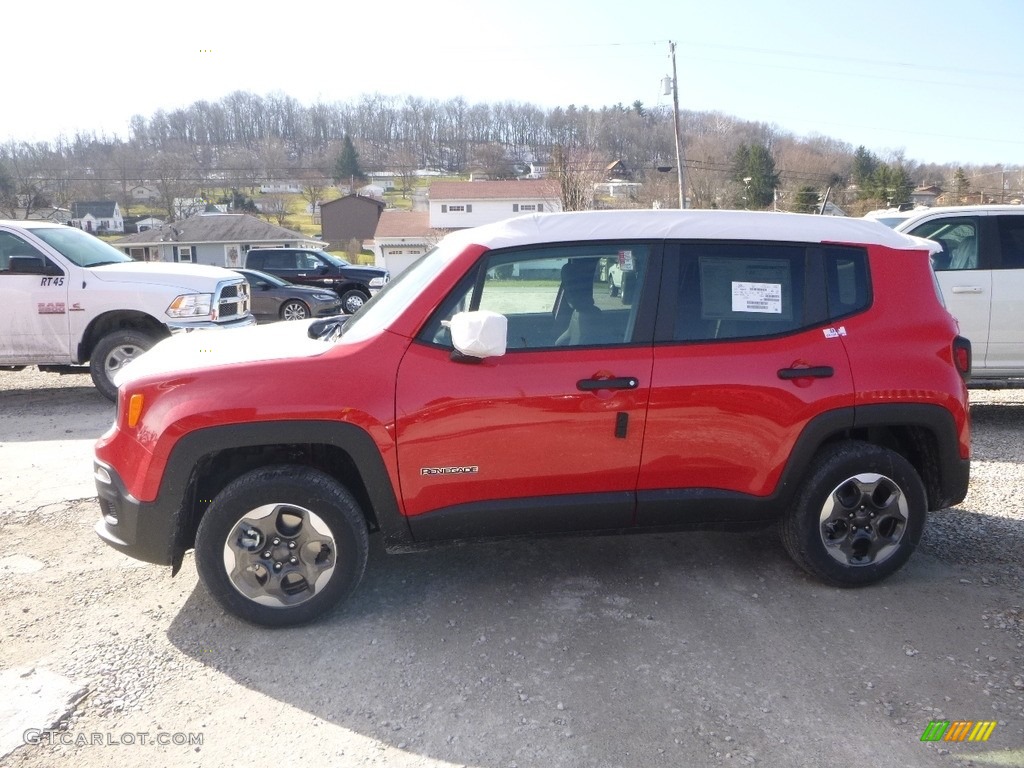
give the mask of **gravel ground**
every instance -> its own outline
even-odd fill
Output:
[[[0,764],[31,768],[73,760],[77,766],[196,766],[270,762],[447,767],[762,765],[1024,766],[1024,441],[1024,392],[973,392],[974,460],[971,490],[963,505],[931,515],[920,550],[900,573],[877,587],[850,591],[825,588],[792,566],[773,535],[714,533],[506,542],[387,557],[374,542],[366,579],[349,605],[315,626],[283,631],[257,630],[224,614],[198,585],[191,557],[173,580],[167,570],[126,559],[101,543],[91,529],[99,513],[91,492],[90,446],[114,414],[84,376],[61,377],[29,371],[0,374],[0,575],[0,684],[9,694],[0,708]],[[992,720],[998,723],[987,743],[921,743],[920,736],[930,720]],[[22,744],[24,729],[51,727],[31,743]]]

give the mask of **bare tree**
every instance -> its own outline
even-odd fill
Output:
[[[301,183],[301,196],[309,205],[311,216],[311,221],[315,222],[318,211],[318,207],[323,200],[325,194],[333,185],[324,173],[317,168],[311,168],[299,172]]]
[[[594,207],[594,185],[603,179],[603,166],[599,158],[589,150],[564,146],[556,146],[552,151],[552,176],[557,183],[563,211],[576,211],[589,210]]]
[[[279,226],[283,226],[288,216],[288,212],[287,199],[285,195],[276,193],[263,195],[258,202],[258,206],[261,213],[266,217],[268,221],[275,221]]]
[[[58,181],[59,169],[52,167],[51,151],[48,144],[10,141],[1,148],[0,153],[6,166],[8,178],[8,185],[13,187],[13,204],[10,215],[15,216],[15,209],[20,209],[24,219],[30,218],[33,211],[53,204],[52,194]]]
[[[191,153],[177,146],[171,145],[166,149],[158,151],[152,156],[150,169],[154,186],[159,194],[161,203],[169,221],[180,219],[186,213],[176,206],[176,200],[194,198],[198,189],[198,174]]]

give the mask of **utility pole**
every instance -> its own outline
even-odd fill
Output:
[[[676,63],[675,52],[676,42],[669,41],[672,66],[672,88],[676,159],[678,184],[679,204],[680,209],[686,209],[683,161],[683,157],[680,127]]]

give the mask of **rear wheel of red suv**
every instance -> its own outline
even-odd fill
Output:
[[[908,461],[892,450],[857,441],[849,441],[826,448],[812,464],[792,506],[783,518],[781,528],[783,544],[796,563],[813,575],[832,585],[845,587],[871,584],[891,575],[907,561],[920,540],[926,516],[927,504],[925,491],[919,475]]]
[[[315,469],[300,466],[280,465],[254,470],[231,482],[216,496],[200,522],[196,538],[195,553],[197,569],[205,586],[226,610],[251,623],[274,627],[297,625],[316,619],[344,600],[360,582],[367,562],[368,536],[365,520],[353,496],[333,478]]]

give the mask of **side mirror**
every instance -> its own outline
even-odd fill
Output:
[[[468,358],[480,359],[503,356],[507,346],[507,319],[504,315],[486,310],[478,310],[469,312],[461,312],[454,315],[449,323],[452,342],[457,353]]]
[[[11,255],[9,258],[9,270],[13,273],[41,275],[48,274],[45,261],[42,257],[30,255]]]

